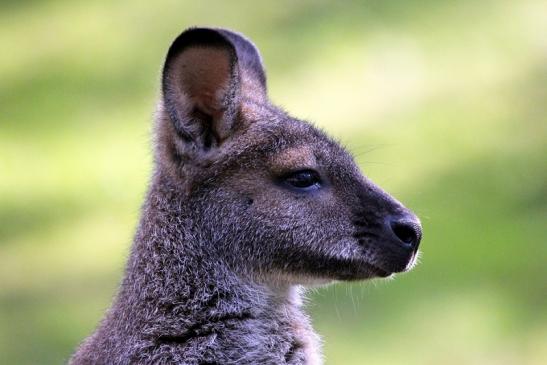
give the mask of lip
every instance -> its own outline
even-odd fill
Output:
[[[412,256],[412,257],[407,264],[404,270],[406,272],[410,271],[411,270],[417,265],[420,255],[420,251],[416,251]]]
[[[389,276],[393,274],[393,272],[390,272],[380,268],[379,267],[369,263],[367,263],[367,264],[371,270],[375,275],[376,276],[384,278]]]
[[[375,253],[378,259],[377,261],[373,259],[368,258],[369,253],[365,251],[364,254],[364,262],[366,265],[368,270],[376,277],[386,278],[396,273],[406,272],[411,270],[416,264],[418,253],[418,251],[410,252],[405,252],[401,250],[396,250],[391,246],[383,244],[381,250],[376,250]]]

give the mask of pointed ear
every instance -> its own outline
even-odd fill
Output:
[[[268,100],[267,91],[266,74],[260,54],[257,48],[251,41],[241,34],[224,29],[217,30],[228,39],[235,48],[238,58],[241,71],[242,91],[245,100],[251,100],[257,102],[264,102]]]
[[[242,103],[249,97],[265,99],[266,95],[265,76],[258,53],[252,43],[241,36],[230,31],[204,28],[192,28],[182,33],[173,43],[168,52],[163,71],[162,81],[163,103],[177,133],[184,142],[193,144],[192,150],[202,150],[219,146],[234,133],[240,121],[239,115]]]

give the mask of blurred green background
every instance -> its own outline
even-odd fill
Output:
[[[309,307],[316,328],[323,337],[326,364],[546,364],[547,354],[547,2],[531,0],[438,1],[205,1],[4,1],[0,2],[0,279],[0,364],[56,364],[65,362],[77,344],[91,332],[111,300],[122,273],[151,168],[150,127],[158,91],[160,67],[169,44],[183,28],[193,25],[227,26],[249,35],[261,49],[268,70],[271,98],[295,115],[312,120],[352,149],[365,173],[417,212],[423,220],[425,235],[421,265],[394,281],[336,285],[311,291]]]

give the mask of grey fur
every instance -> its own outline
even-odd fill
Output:
[[[414,260],[421,233],[418,218],[363,176],[349,154],[338,144],[307,123],[291,117],[268,101],[265,74],[259,54],[252,43],[239,34],[225,30],[194,28],[181,33],[168,53],[163,74],[163,94],[158,107],[155,128],[155,167],[122,284],[110,309],[94,333],[83,342],[69,362],[74,364],[321,364],[318,339],[301,307],[301,293],[305,285],[323,284],[335,280],[362,280],[408,270]],[[288,185],[283,178],[293,170],[314,169],[322,175],[321,188],[305,193]],[[416,239],[412,248],[405,247],[405,232]],[[393,221],[404,227],[396,230]]]

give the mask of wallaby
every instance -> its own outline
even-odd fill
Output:
[[[322,360],[318,338],[302,308],[302,288],[342,280],[350,281],[384,277],[410,269],[414,264],[421,235],[419,219],[400,203],[364,177],[350,155],[340,145],[306,122],[293,118],[269,101],[261,57],[253,44],[240,34],[224,29],[191,28],[181,34],[169,48],[162,74],[162,93],[155,122],[155,167],[122,284],[112,306],[94,333],[82,343],[69,362],[77,364],[320,364]]]

